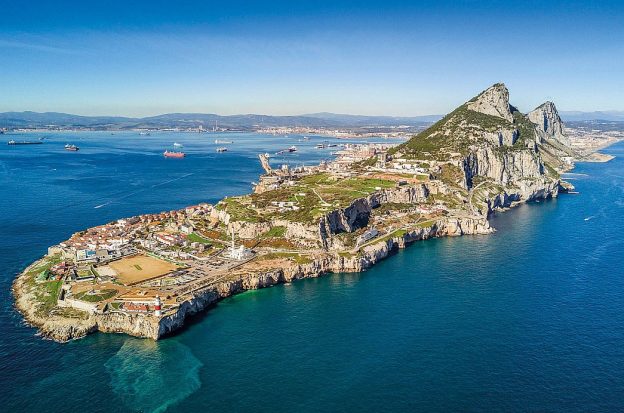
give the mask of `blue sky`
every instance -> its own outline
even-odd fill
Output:
[[[64,1],[28,2],[0,0],[0,111],[58,111],[89,115],[96,114],[141,116],[170,112],[297,114],[324,111],[343,113],[412,116],[447,112],[491,84],[502,81],[509,87],[513,103],[526,112],[546,100],[553,100],[561,110],[624,110],[624,6],[621,2],[535,1],[381,1],[266,1],[262,2],[224,1]]]

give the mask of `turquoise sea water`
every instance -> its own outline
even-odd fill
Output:
[[[220,137],[236,141],[227,154],[215,154],[214,135],[163,134],[141,137],[135,134],[74,133],[53,135],[40,147],[0,147],[0,405],[5,411],[92,412],[275,411],[621,411],[624,407],[624,144],[619,144],[607,150],[619,157],[607,164],[579,164],[572,179],[581,194],[519,207],[492,220],[498,231],[493,235],[440,239],[417,243],[364,273],[334,275],[246,293],[224,300],[209,312],[193,319],[179,335],[157,342],[101,333],[65,345],[37,338],[14,310],[9,286],[18,271],[45,252],[48,245],[64,239],[77,230],[128,215],[165,210],[248,191],[261,170],[255,154],[296,145],[302,150],[289,160],[294,164],[317,161],[328,155],[312,148],[322,137],[304,144],[295,138],[241,134]],[[163,159],[160,152],[175,141],[183,143],[189,157],[181,161]],[[82,147],[78,153],[63,152],[62,146],[69,141]]]

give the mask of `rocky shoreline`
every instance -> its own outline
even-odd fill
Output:
[[[221,226],[225,237],[236,232],[240,238],[256,245],[270,236],[282,243],[263,245],[253,254],[235,256],[236,251],[244,252],[245,246],[235,249],[233,237],[229,257],[238,264],[215,272],[200,265],[194,270],[205,279],[190,278],[178,291],[164,288],[147,299],[145,290],[153,284],[145,283],[139,292],[130,291],[132,283],[123,284],[132,304],[129,311],[123,311],[124,302],[115,306],[100,292],[91,303],[75,300],[67,306],[60,279],[72,286],[67,276],[58,278],[48,289],[35,289],[35,274],[45,267],[45,257],[28,267],[13,283],[16,306],[30,324],[38,328],[43,336],[62,342],[81,337],[96,331],[125,334],[157,340],[180,329],[188,317],[206,310],[222,299],[242,292],[327,274],[363,271],[414,242],[438,237],[489,234],[494,231],[489,222],[490,215],[533,200],[553,198],[574,188],[560,179],[559,173],[571,170],[576,155],[570,147],[554,103],[546,102],[527,115],[520,114],[508,101],[509,95],[504,84],[495,84],[411,140],[377,156],[365,158],[370,164],[355,163],[331,173],[327,165],[291,172],[287,167],[275,172],[268,166],[253,196],[241,196],[213,206],[206,205],[201,224],[209,223],[212,230]],[[330,204],[316,190],[322,188],[335,198]],[[300,209],[319,212],[302,220]],[[276,204],[293,208],[275,212]],[[421,175],[405,174],[416,166]],[[187,212],[171,211],[176,219]],[[351,182],[351,186],[335,187],[342,182]],[[142,246],[151,240],[134,240]],[[168,300],[166,307],[161,305],[161,296]]]
[[[364,247],[361,255],[354,257],[344,257],[337,253],[326,253],[314,258],[311,263],[291,265],[280,269],[258,273],[249,273],[237,280],[220,283],[215,286],[196,292],[192,298],[183,302],[175,312],[159,318],[150,315],[136,314],[130,315],[125,313],[89,314],[82,318],[69,318],[58,315],[43,317],[37,314],[33,305],[34,297],[24,292],[25,275],[28,268],[14,281],[13,288],[17,308],[29,324],[37,328],[42,336],[58,342],[65,342],[83,337],[93,332],[122,333],[137,337],[148,338],[156,340],[171,334],[183,326],[186,318],[206,310],[223,299],[245,291],[268,287],[307,278],[314,278],[333,273],[364,271],[398,250],[406,247],[414,242],[443,236],[483,235],[493,233],[494,229],[490,227],[487,217],[468,217],[466,218],[448,218],[436,222],[429,227],[409,231],[402,235]],[[506,207],[496,206],[499,211]],[[517,201],[507,207],[517,205]]]

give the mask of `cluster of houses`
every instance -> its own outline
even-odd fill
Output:
[[[296,211],[300,209],[300,207],[298,206],[296,201],[272,201],[271,203],[272,209],[274,209],[280,212],[291,211]],[[305,194],[298,194],[301,196],[305,196]]]
[[[387,152],[377,153],[376,159],[375,168],[379,170],[383,170],[384,172],[401,173],[426,174],[428,173],[428,169],[423,166],[429,166],[429,162],[422,161],[402,158],[394,158],[389,156]]]
[[[212,213],[213,209],[211,205],[203,203],[179,210],[167,211],[154,214],[147,214],[121,219],[111,223],[91,228],[82,232],[75,233],[70,239],[48,249],[48,254],[52,255],[60,253],[62,258],[77,263],[102,262],[113,260],[136,252],[131,243],[137,241],[145,248],[154,247],[160,245],[166,247],[184,245],[186,241],[186,235],[195,231],[191,219]],[[154,228],[154,226],[165,223],[164,228]]]

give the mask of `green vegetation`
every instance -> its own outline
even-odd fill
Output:
[[[425,220],[427,221],[423,221],[416,224],[417,227],[422,228],[426,228],[430,227],[435,224],[436,221],[432,220]]]
[[[357,256],[358,255],[357,253],[353,253],[348,251],[341,251],[337,253],[340,257],[347,258],[349,259]]]
[[[463,204],[457,196],[450,194],[444,194],[438,193],[440,194],[431,194],[427,201],[433,204],[437,204],[441,203],[452,209],[458,209],[463,207]]]
[[[480,135],[484,132],[495,132],[501,129],[513,129],[514,125],[506,120],[495,116],[485,114],[471,110],[464,104],[424,131],[418,134],[405,143],[392,149],[390,153],[400,152],[418,159],[432,159],[445,160],[448,156],[442,152],[455,152],[466,154],[468,147],[473,143],[473,138]]]
[[[441,165],[441,171],[437,177],[437,178],[446,183],[453,186],[462,186],[465,179],[465,174],[462,169],[455,165],[447,164]]]
[[[274,253],[265,254],[258,257],[259,261],[260,260],[287,259],[292,260],[299,264],[308,264],[312,262],[312,259],[307,256],[298,253],[284,252],[272,252]]]
[[[375,209],[373,213],[376,215],[381,215],[394,212],[400,211],[405,212],[411,210],[416,206],[414,204],[406,203],[384,203],[379,207]]]
[[[560,178],[560,174],[550,165],[548,163],[544,162],[544,165],[546,169],[546,173],[550,176],[557,179]]]
[[[37,291],[35,291],[35,295],[39,304],[36,312],[40,315],[46,315],[56,306],[59,292],[62,285],[62,281],[50,281],[39,285]]]
[[[280,238],[284,236],[286,232],[286,227],[282,226],[275,226],[270,229],[270,230],[263,234],[263,238]]]
[[[196,242],[204,244],[211,245],[211,242],[207,239],[196,233],[192,233],[187,236],[187,240],[190,242]]]
[[[102,301],[111,298],[116,295],[118,291],[114,289],[105,289],[93,294],[89,294],[89,291],[82,292],[75,295],[75,298],[79,300],[93,303]]]
[[[63,307],[62,308],[58,308],[54,310],[54,314],[61,317],[78,319],[85,320],[89,318],[89,313],[73,308]]]
[[[524,149],[528,143],[535,139],[535,131],[534,126],[527,117],[512,107],[513,123],[499,117],[485,114],[468,109],[468,105],[464,104],[424,131],[418,134],[405,143],[394,148],[389,153],[399,152],[417,159],[432,159],[443,160],[448,157],[448,152],[457,152],[465,155],[469,146],[477,141],[486,132],[494,133],[502,129],[507,130],[518,129],[518,138],[513,146],[505,146],[495,147],[501,152]]]
[[[527,117],[518,111],[513,111],[514,121],[519,133],[519,137],[514,146],[515,147],[525,148],[527,143],[535,140],[535,125],[529,121]]]
[[[404,236],[407,232],[407,230],[403,229],[398,229],[382,237],[374,239],[362,245],[363,246],[371,245],[376,244],[382,242],[386,242],[391,239],[396,238],[400,238]]]
[[[218,206],[226,211],[234,221],[257,222],[261,222],[262,218],[258,214],[255,209],[248,204],[248,197],[228,197],[219,202]]]
[[[56,254],[56,255],[48,257],[48,255],[41,260],[34,266],[29,269],[26,273],[27,278],[28,282],[32,285],[35,281],[37,276],[38,276],[43,272],[48,272],[52,266],[61,262],[60,254]]]
[[[347,207],[356,199],[365,197],[375,192],[377,188],[390,188],[396,186],[395,181],[362,177],[352,177],[344,179],[338,179],[331,175],[324,173],[319,173],[303,177],[294,186],[284,186],[274,190],[248,196],[250,203],[255,205],[263,214],[263,220],[269,220],[274,217],[283,218],[295,222],[313,222],[332,210]],[[275,208],[271,203],[277,201],[294,202],[299,209],[297,210],[276,211],[265,213],[271,208]]]
[[[77,271],[77,276],[80,278],[85,277],[89,277],[95,275],[91,267],[87,268],[79,268]]]

